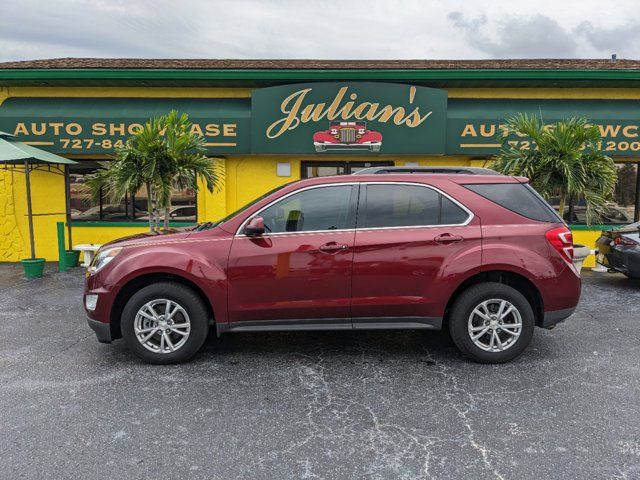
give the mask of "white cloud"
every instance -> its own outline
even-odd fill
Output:
[[[537,57],[552,58],[570,58],[576,56],[578,44],[572,32],[562,28],[556,20],[545,15],[537,14],[530,16],[512,16],[502,19],[493,30],[494,35],[490,36],[487,31],[492,29],[487,23],[485,15],[475,18],[468,19],[460,12],[451,12],[447,17],[453,24],[457,28],[464,32],[468,44],[487,54],[491,57],[500,58],[533,58]]]
[[[205,58],[320,58],[337,59],[356,58],[369,59],[527,57],[606,57],[615,50],[621,57],[640,57],[638,37],[640,15],[633,0],[618,0],[607,11],[600,1],[514,0],[458,0],[450,1],[422,0],[220,0],[213,1],[200,0],[3,0],[0,15],[0,60],[10,60],[75,56]]]

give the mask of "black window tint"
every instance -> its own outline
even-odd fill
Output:
[[[303,191],[292,195],[266,209],[259,215],[263,217],[267,232],[285,232],[331,230],[355,227],[350,219],[349,208],[352,186],[341,186],[322,187]]]
[[[556,215],[552,209],[532,188],[527,185],[518,183],[509,183],[507,184],[485,184],[465,185],[465,187],[499,205],[525,217],[538,221],[549,222],[561,222],[560,218]]]
[[[366,189],[366,196],[363,228],[411,226],[423,226],[454,223],[463,223],[467,217],[466,213],[452,202],[431,188],[409,185],[368,185]],[[441,214],[441,203],[444,199],[448,202],[446,220]],[[449,221],[451,217],[454,221]]]
[[[460,207],[448,198],[440,194],[441,200],[441,213],[440,224],[449,225],[455,225],[460,224],[465,222],[469,215]]]

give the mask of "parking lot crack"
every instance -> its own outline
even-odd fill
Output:
[[[436,359],[427,351],[428,356],[430,361],[434,362],[437,371],[445,380],[449,387],[445,392],[446,404],[452,407],[461,421],[466,432],[465,435],[467,442],[480,456],[480,458],[485,467],[492,472],[494,478],[498,480],[506,480],[493,463],[491,456],[491,449],[478,440],[470,415],[470,412],[475,409],[477,402],[475,395],[462,388],[459,384],[457,376],[453,373],[452,369]],[[467,400],[461,402],[465,397]]]

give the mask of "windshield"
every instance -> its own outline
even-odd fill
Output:
[[[197,226],[195,230],[202,230],[215,227],[221,225],[241,212],[248,208],[272,194],[289,185],[294,182],[289,182],[289,183],[281,185],[271,190],[255,199],[247,204],[224,217],[216,222],[206,222]]]

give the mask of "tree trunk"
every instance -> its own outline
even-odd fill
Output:
[[[164,229],[168,229],[169,227],[169,221],[170,209],[169,207],[165,207],[164,210]]]
[[[560,217],[564,219],[564,212],[566,200],[565,197],[565,193],[561,191],[560,196],[559,205],[558,209]]]
[[[150,198],[151,198],[151,208],[150,213],[152,221],[152,231],[157,231],[159,223],[159,214],[157,204],[157,200],[155,191],[152,186]]]
[[[154,231],[158,231],[159,230],[160,216],[160,212],[158,206],[157,195],[154,194]]]
[[[147,207],[149,219],[149,229],[152,233],[153,229],[153,218],[152,197],[152,191],[151,186],[148,182],[147,185]]]

